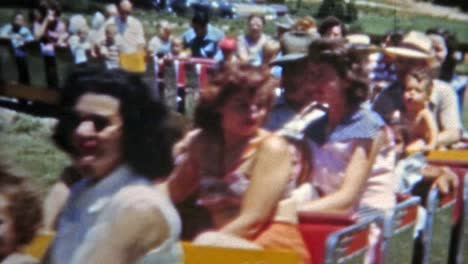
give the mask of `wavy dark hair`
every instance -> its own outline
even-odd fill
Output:
[[[16,240],[14,241],[17,249],[31,242],[42,223],[42,203],[38,191],[28,182],[26,173],[2,161],[0,164],[0,195],[4,196],[8,201],[7,212],[12,219],[13,225],[13,230]]]
[[[270,111],[274,101],[274,90],[278,85],[278,81],[272,77],[268,67],[253,66],[248,64],[243,64],[239,65],[226,65],[214,74],[208,86],[201,91],[199,102],[195,110],[194,122],[196,126],[201,128],[205,131],[211,133],[217,133],[221,131],[221,116],[218,110],[228,99],[237,94],[245,92],[251,97],[259,95],[264,100]]]
[[[350,81],[350,85],[346,89],[346,101],[351,108],[357,107],[368,98],[369,83],[368,78],[362,75],[362,72],[359,68],[361,64],[361,56],[365,56],[366,52],[362,50],[357,46],[349,43],[344,39],[336,39],[320,38],[309,44],[308,57],[309,62],[316,63],[325,63],[331,65],[336,71],[339,77],[344,79]]]
[[[321,22],[318,28],[318,31],[321,36],[324,36],[328,30],[336,26],[339,26],[341,30],[343,36],[346,36],[347,34],[347,30],[345,24],[338,18],[334,16],[328,16]]]
[[[60,105],[62,111],[53,137],[56,144],[71,155],[76,152],[71,142],[71,136],[75,128],[73,123],[74,114],[71,108],[75,105],[79,97],[86,93],[95,93],[113,96],[120,101],[120,111],[123,121],[123,158],[135,171],[150,179],[166,176],[172,170],[173,164],[171,149],[176,140],[180,138],[182,131],[169,121],[169,112],[165,105],[151,96],[148,86],[138,76],[119,69],[110,70],[89,68],[81,68],[71,74],[65,84]]]

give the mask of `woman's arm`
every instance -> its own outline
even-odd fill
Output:
[[[251,238],[257,234],[260,230],[272,217],[276,207],[284,192],[290,176],[291,168],[291,161],[289,157],[288,143],[282,138],[274,136],[267,139],[263,142],[258,151],[252,172],[249,186],[242,200],[241,208],[239,216],[222,228],[220,231],[245,238]]]
[[[197,152],[197,146],[200,139],[198,131],[193,131],[187,134],[183,139],[174,146],[173,154],[176,164],[174,169],[167,180],[157,185],[157,188],[169,196],[174,203],[177,203],[182,201],[193,193],[198,188],[199,184],[198,164],[195,158]]]
[[[426,109],[423,113],[422,120],[424,122],[424,126],[426,127],[427,142],[427,146],[426,150],[432,150],[436,147],[437,143],[437,139],[438,133],[437,125],[433,115],[430,111],[430,110]]]
[[[343,182],[339,189],[335,192],[316,200],[311,201],[303,205],[299,209],[299,211],[306,212],[325,212],[348,213],[351,208],[355,205],[360,195],[369,176],[372,167],[379,151],[387,141],[384,131],[380,131],[373,140],[359,140],[356,145],[345,171]]]

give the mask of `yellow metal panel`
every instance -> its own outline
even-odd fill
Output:
[[[301,259],[298,253],[288,251],[266,250],[253,250],[239,249],[204,246],[194,245],[187,242],[183,242],[184,256],[184,264],[201,264],[199,263],[208,264],[296,264],[301,263]]]
[[[31,243],[24,247],[22,251],[26,254],[30,255],[37,259],[41,259],[43,257],[49,246],[53,240],[54,239],[55,233],[51,232],[39,232]]]
[[[142,73],[146,71],[145,54],[142,52],[138,52],[136,53],[120,54],[119,59],[120,57],[120,62],[121,68],[129,71]]]

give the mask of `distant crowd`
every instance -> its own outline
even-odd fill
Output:
[[[464,147],[461,113],[466,82],[454,73],[457,57],[454,34],[444,29],[387,33],[378,46],[365,34],[348,34],[345,24],[335,17],[328,17],[319,24],[310,16],[295,19],[287,16],[277,21],[277,35],[272,37],[264,33],[265,18],[255,13],[248,17],[245,33],[238,36],[228,36],[211,24],[206,13],[195,12],[190,28],[180,36],[173,36],[171,23],[159,21],[157,36],[146,42],[142,25],[132,14],[132,3],[127,0],[118,0],[115,5],[108,5],[105,14],[96,13],[90,29],[82,15],[71,16],[67,26],[60,19],[60,9],[55,5],[43,5],[34,13],[31,30],[26,26],[23,14],[16,14],[12,22],[2,28],[0,35],[11,38],[17,57],[25,56],[21,48],[25,42],[35,39],[40,41],[44,57],[54,57],[54,47],[67,45],[75,56],[75,63],[84,65],[70,74],[62,90],[58,122],[52,140],[72,158],[72,164],[66,168],[41,204],[23,174],[0,166],[0,221],[9,224],[0,234],[9,244],[0,248],[0,263],[34,263],[30,258],[20,253],[19,248],[28,243],[39,228],[55,232],[55,237],[42,263],[180,263],[183,253],[179,240],[190,240],[193,244],[252,249],[277,249],[294,251],[300,255],[303,263],[311,263],[314,258],[306,247],[298,227],[299,214],[327,213],[345,215],[358,220],[371,216],[382,216],[397,205],[397,194],[412,194],[416,186],[432,181],[442,194],[458,188],[458,178],[449,167],[428,165],[425,154],[431,151]],[[207,85],[200,89],[193,117],[188,128],[179,126],[162,98],[155,98],[140,77],[121,68],[121,54],[145,53],[163,68],[166,62],[193,58],[213,59],[215,65],[208,77]],[[382,238],[382,227],[375,223],[370,233],[366,263],[377,263],[376,249]],[[105,68],[86,67],[87,61],[96,56],[105,60]],[[16,215],[26,211],[32,215],[26,219]]]

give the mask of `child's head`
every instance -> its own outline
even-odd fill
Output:
[[[171,53],[176,56],[177,56],[181,53],[182,53],[184,47],[183,46],[183,42],[182,38],[178,37],[174,37],[171,41]]]
[[[105,29],[105,33],[106,39],[114,39],[115,35],[116,37],[117,32],[117,28],[115,24],[108,24]]]
[[[85,26],[81,26],[77,31],[77,34],[82,41],[86,40],[88,37],[89,30],[88,26],[84,25]]]
[[[404,92],[403,97],[406,108],[410,108],[415,105],[424,104],[429,100],[431,94],[432,88],[433,73],[430,67],[416,67],[407,72],[404,79]]]
[[[236,52],[237,48],[237,42],[235,38],[230,37],[226,37],[222,39],[221,39],[219,43],[219,46],[224,56],[233,54]]]
[[[26,178],[20,177],[18,172],[6,167],[6,166],[0,163],[0,261],[17,250],[21,247],[31,242],[35,234],[41,223],[42,217],[41,203],[37,192],[26,182]]]
[[[269,39],[271,40],[266,41],[263,46],[262,49],[262,62],[264,63],[268,63],[275,59],[280,51],[280,49],[281,47],[279,42],[273,39]]]
[[[158,36],[162,39],[166,41],[169,40],[170,37],[172,33],[172,28],[171,24],[167,21],[161,21],[158,25],[157,32],[158,30]]]

